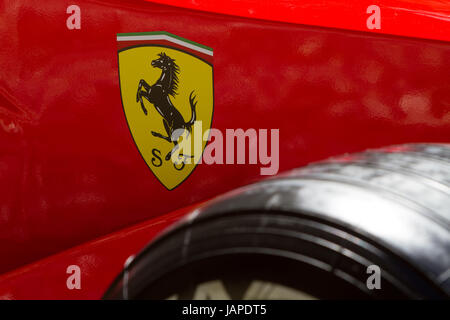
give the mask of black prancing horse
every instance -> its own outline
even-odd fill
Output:
[[[180,71],[179,67],[172,58],[171,58],[163,52],[157,55],[160,57],[151,62],[152,67],[159,68],[162,70],[161,74],[158,80],[151,86],[143,79],[140,80],[137,92],[136,102],[140,102],[144,114],[147,115],[147,110],[144,105],[142,98],[144,98],[154,105],[159,114],[163,117],[163,122],[167,136],[151,130],[152,135],[163,139],[174,144],[174,148],[166,155],[165,160],[169,160],[173,152],[178,149],[178,139],[186,129],[190,134],[196,118],[196,113],[195,108],[197,103],[195,100],[194,90],[190,93],[189,100],[192,114],[189,122],[185,122],[184,118],[170,100],[170,96],[174,97],[177,93],[178,85],[178,75]],[[179,156],[186,156],[181,154]],[[177,129],[183,129],[177,131]]]

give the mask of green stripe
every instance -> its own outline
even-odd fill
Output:
[[[167,32],[163,31],[158,31],[156,32],[145,32],[125,33],[118,33],[117,35],[118,37],[127,36],[131,36],[150,35],[166,35],[191,44],[201,47],[210,51],[213,51],[213,49],[209,47],[195,42]]]

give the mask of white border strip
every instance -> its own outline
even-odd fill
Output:
[[[210,56],[213,56],[213,51],[195,45],[172,37],[162,34],[160,35],[143,35],[135,36],[137,35],[129,36],[117,36],[117,41],[130,41],[151,40],[164,40],[183,46]]]

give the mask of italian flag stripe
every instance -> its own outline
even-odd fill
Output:
[[[141,41],[148,40],[165,40],[185,47],[198,52],[211,56],[213,56],[213,49],[211,48],[194,42],[175,35],[171,34],[167,32],[144,32],[140,33],[117,33],[117,41],[138,41],[143,40]]]

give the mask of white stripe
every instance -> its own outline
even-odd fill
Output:
[[[151,35],[129,36],[117,36],[117,41],[130,41],[151,40],[165,40],[191,49],[208,55],[213,56],[213,51],[195,45],[175,38],[165,35],[161,34],[163,35]]]

